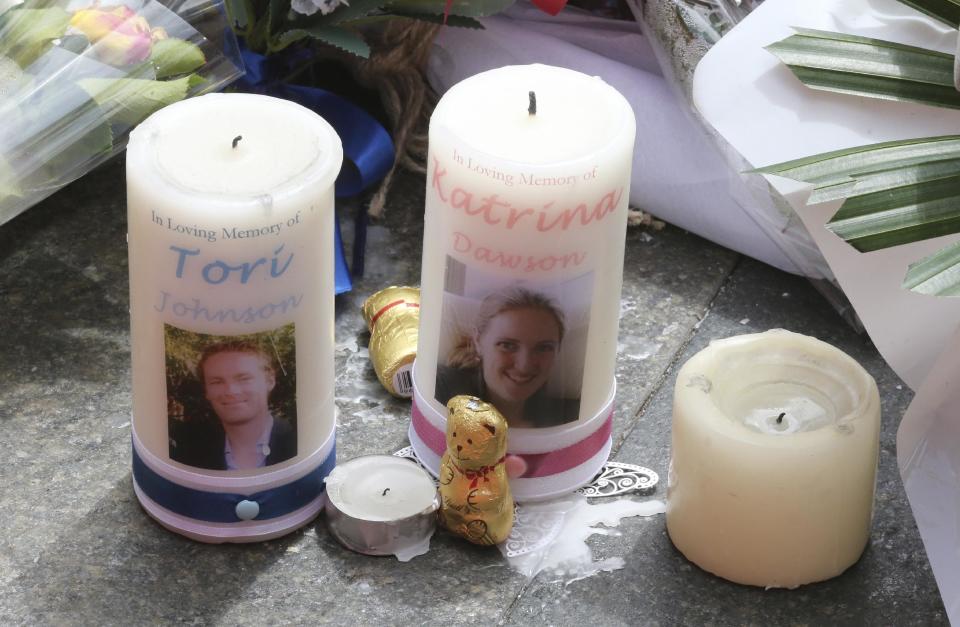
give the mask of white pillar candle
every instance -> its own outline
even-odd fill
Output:
[[[132,132],[127,152],[127,167],[131,334],[133,365],[133,423],[135,442],[147,452],[157,471],[180,482],[187,474],[200,489],[244,485],[226,478],[256,477],[296,466],[331,441],[335,423],[333,380],[334,232],[333,184],[343,159],[340,141],[330,125],[310,110],[284,100],[248,94],[213,94],[176,103],[154,114]],[[211,352],[201,369],[200,356],[213,346],[224,352]]]
[[[511,452],[547,453],[562,446],[542,443],[551,436],[533,431],[557,431],[589,421],[609,408],[615,385],[615,367],[624,245],[635,123],[631,107],[617,91],[598,78],[554,66],[533,65],[505,67],[478,74],[449,89],[431,117],[421,290],[422,294],[418,352],[414,370],[416,412],[422,412],[441,431],[447,397],[463,393],[479,396],[499,407],[511,426]],[[521,486],[515,494],[522,499],[527,491]]]
[[[436,485],[426,472],[410,460],[392,456],[372,455],[355,458],[337,466],[326,480],[328,500],[326,508],[329,527],[336,538],[348,548],[362,553],[376,555],[395,555],[403,562],[427,551],[436,523],[436,513],[439,503]]]
[[[834,577],[858,560],[869,538],[879,443],[880,419],[879,393],[872,377],[849,356],[820,340],[781,330],[717,340],[689,360],[679,371],[674,396],[672,450],[667,502],[667,529],[674,544],[687,558],[708,571],[735,582],[760,586],[789,588]]]

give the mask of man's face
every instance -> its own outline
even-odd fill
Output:
[[[229,351],[214,354],[205,361],[203,371],[205,395],[217,415],[224,424],[240,424],[257,419],[268,413],[268,397],[275,384],[275,377],[266,367],[263,357],[254,353]]]
[[[484,332],[475,342],[481,358],[484,380],[487,388],[504,400],[517,402],[524,401],[535,393],[548,379],[560,342],[559,326],[553,315],[540,309],[517,309],[501,312],[492,318]]]

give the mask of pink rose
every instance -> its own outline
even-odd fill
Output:
[[[70,21],[70,27],[85,36],[91,43],[98,58],[107,63],[119,66],[130,65],[144,61],[149,57],[153,42],[168,37],[162,28],[151,29],[147,21],[127,6],[103,7],[95,5],[89,8],[76,11]]]

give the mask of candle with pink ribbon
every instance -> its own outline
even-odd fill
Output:
[[[589,482],[609,456],[615,387],[615,366],[624,245],[635,123],[631,108],[621,94],[600,79],[557,67],[533,65],[506,67],[479,74],[456,85],[444,95],[431,118],[418,352],[413,371],[414,399],[409,439],[422,461],[436,474],[445,445],[446,402],[453,396],[468,393],[493,403],[510,425],[509,453],[524,458],[526,472],[510,481],[517,500],[537,500],[569,492]]]

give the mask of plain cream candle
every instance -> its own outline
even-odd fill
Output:
[[[672,447],[667,503],[667,529],[676,547],[693,562],[708,571],[735,582],[766,587],[793,587],[834,577],[856,562],[869,539],[879,442],[880,420],[879,394],[873,378],[849,356],[820,340],[781,330],[717,340],[689,360],[678,373],[674,397]]]
[[[228,471],[231,476],[253,476],[292,465],[318,450],[331,436],[335,422],[333,383],[334,224],[333,183],[343,161],[340,140],[328,123],[311,111],[288,101],[248,94],[212,94],[174,104],[159,111],[133,131],[127,151],[131,334],[133,364],[134,430],[137,440],[155,457],[170,463],[171,452],[197,443],[172,441],[171,424],[200,420],[198,416],[182,415],[183,409],[170,385],[174,358],[193,370],[204,396],[227,430],[227,461],[245,469]],[[261,433],[238,434],[231,451],[232,421],[271,393],[274,403],[285,376],[295,409],[295,435],[284,459],[273,466],[269,442]],[[242,368],[222,357],[204,380],[197,361],[205,345],[239,338],[258,339],[272,355],[250,357],[258,368],[271,360],[273,372],[242,375],[232,371]],[[285,329],[296,348],[284,363],[270,333]],[[260,436],[259,459],[247,459],[238,444],[242,435]],[[189,461],[208,475],[223,471]],[[176,338],[195,338],[196,345],[175,344]],[[239,383],[239,376],[254,376],[254,384]],[[278,433],[279,416],[274,416],[273,433]],[[269,419],[260,430],[270,434]]]

